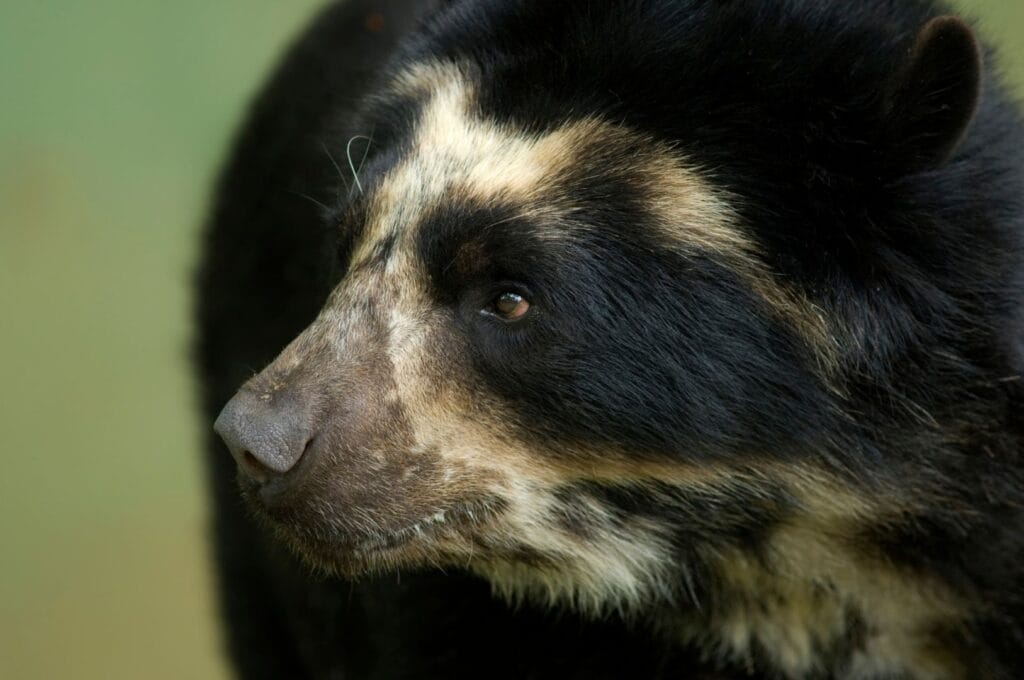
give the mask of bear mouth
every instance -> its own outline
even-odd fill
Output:
[[[332,554],[341,572],[351,576],[370,572],[389,572],[398,567],[412,567],[450,563],[464,564],[481,551],[479,542],[480,528],[498,513],[493,505],[481,502],[466,502],[428,514],[418,521],[393,530],[385,530],[343,541],[333,547]]]
[[[371,554],[371,553],[397,549],[413,541],[420,540],[428,541],[442,536],[447,532],[462,532],[480,523],[487,513],[484,504],[469,503],[437,511],[411,524],[399,529],[382,531],[350,542],[349,547],[354,553]]]
[[[404,568],[451,563],[465,564],[481,551],[481,527],[491,521],[500,513],[502,504],[495,499],[460,502],[422,514],[419,519],[396,528],[381,527],[370,531],[347,531],[331,521],[303,521],[296,518],[284,519],[269,513],[263,508],[254,507],[263,524],[268,525],[277,538],[287,545],[301,558],[313,567],[348,577],[393,571],[397,568]]]

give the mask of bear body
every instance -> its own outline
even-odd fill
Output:
[[[846,679],[1013,678],[1024,665],[1024,382],[1024,127],[969,28],[929,1],[491,0],[349,0],[327,8],[291,50],[258,98],[221,178],[207,231],[198,294],[198,362],[208,420],[215,557],[231,659],[245,678],[841,678]]]

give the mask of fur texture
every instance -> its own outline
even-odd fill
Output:
[[[218,188],[200,280],[199,362],[210,420],[238,387],[273,419],[276,408],[300,413],[310,434],[300,460],[284,473],[239,474],[246,511],[238,497],[234,462],[214,440],[211,466],[217,557],[232,656],[244,677],[449,678],[746,677],[876,679],[1013,678],[1024,664],[1024,469],[1021,465],[1024,332],[1024,129],[967,25],[925,0],[602,0],[460,0],[442,3],[354,0],[328,9],[293,49],[258,101]],[[505,318],[495,301],[506,294],[528,305],[522,317]]]

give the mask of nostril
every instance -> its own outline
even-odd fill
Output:
[[[262,470],[265,466],[260,462],[252,452],[245,450],[243,453],[243,458],[246,464],[256,469]]]
[[[239,469],[249,478],[256,482],[261,484],[266,482],[270,479],[272,472],[258,457],[249,450],[245,449],[241,453],[237,460],[239,465]]]
[[[308,452],[312,445],[316,437],[312,437],[307,440],[302,450],[302,453],[300,457],[305,456]]]

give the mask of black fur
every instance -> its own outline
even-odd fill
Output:
[[[842,332],[834,385],[820,376],[806,340],[768,313],[730,267],[711,256],[670,254],[634,225],[648,220],[642,192],[594,164],[580,168],[578,235],[558,251],[534,237],[544,225],[508,221],[513,209],[456,200],[431,217],[417,244],[439,304],[452,307],[486,386],[514,406],[509,426],[553,455],[583,443],[627,445],[643,461],[665,456],[689,462],[814,461],[866,492],[891,485],[906,489],[917,508],[899,521],[867,526],[850,541],[911,573],[938,577],[987,611],[948,639],[982,678],[1011,679],[1024,664],[1024,471],[1019,460],[1024,427],[1024,137],[1019,115],[957,22],[927,24],[945,9],[927,0],[455,0],[352,0],[327,9],[293,48],[254,106],[218,188],[200,278],[198,359],[210,421],[237,387],[310,322],[342,275],[360,231],[361,205],[337,174],[347,139],[374,130],[362,179],[367,184],[398,160],[419,103],[372,95],[394,69],[426,57],[472,62],[482,115],[540,132],[595,114],[675,147],[732,196],[744,230],[761,248],[772,273],[807,295]],[[211,437],[210,475],[220,590],[232,659],[242,677],[453,678],[769,677],[765,666],[729,668],[659,641],[645,626],[507,607],[466,574],[412,574],[354,582],[313,577],[240,509],[231,459]],[[674,545],[684,562],[694,541],[710,537],[752,549],[796,504],[781,487],[679,497],[678,490],[592,485],[564,490],[568,508],[582,493],[629,517],[654,515],[680,527]],[[482,331],[475,314],[495,281],[514,281],[536,291],[539,314],[514,334]],[[708,598],[714,575],[697,573],[685,588],[696,601]],[[586,534],[586,514],[564,517],[567,533]],[[488,256],[451,267],[466,243]],[[383,13],[384,31],[368,31],[365,15]],[[919,41],[926,24],[941,41]]]

